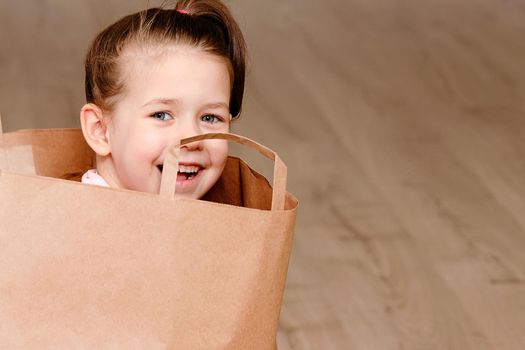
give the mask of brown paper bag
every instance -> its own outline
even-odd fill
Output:
[[[232,203],[250,202],[254,206],[267,206],[252,196],[271,197],[271,210],[248,208],[200,200],[173,199],[179,146],[174,146],[165,162],[160,195],[93,186],[55,178],[82,172],[93,166],[93,155],[78,129],[54,129],[49,130],[28,130],[2,134],[0,141],[0,349],[274,349],[279,315],[295,223],[297,200],[286,191],[286,168],[277,155],[268,149],[245,138],[229,134],[204,135],[181,141],[182,144],[204,138],[224,138],[244,144],[275,160],[273,188],[261,186],[261,176],[252,171],[242,161],[233,159],[211,196]],[[27,165],[10,162],[16,149],[31,150],[35,175],[30,175]]]

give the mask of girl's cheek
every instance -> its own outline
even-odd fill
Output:
[[[212,155],[212,157],[213,161],[220,164],[225,162],[228,155],[229,148],[228,141],[224,140],[209,140],[211,149],[213,150]]]
[[[146,133],[146,131],[142,133],[136,138],[140,140],[142,145],[147,146],[155,149],[163,146],[169,144],[169,135],[164,132],[160,132],[157,130],[152,130]]]
[[[139,157],[147,160],[154,161],[161,156],[167,146],[167,142],[164,141],[163,138],[153,134],[149,135],[142,134],[142,135],[136,137],[134,143],[133,149],[128,149],[127,152],[131,152],[135,154],[134,157]]]

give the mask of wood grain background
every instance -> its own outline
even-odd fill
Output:
[[[281,317],[280,349],[477,349],[525,349],[525,69],[525,5],[524,1],[454,0],[291,0],[275,1],[237,0],[228,2],[244,31],[250,47],[251,60],[244,113],[233,129],[275,149],[290,166],[289,188],[301,201],[293,254]],[[144,7],[146,0],[48,0],[0,1],[0,106],[6,131],[26,128],[78,126],[78,112],[83,102],[83,55],[96,32],[121,16]]]

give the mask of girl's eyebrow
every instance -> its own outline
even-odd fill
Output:
[[[151,100],[143,105],[142,104],[141,108],[145,107],[149,105],[156,104],[170,105],[174,105],[178,103],[179,102],[177,99],[165,98],[158,98]]]
[[[158,98],[151,100],[140,107],[142,108],[147,107],[145,106],[156,104],[171,105],[175,105],[179,103],[179,100],[170,98]],[[206,108],[216,109],[217,108],[222,108],[229,109],[229,105],[227,103],[223,102],[217,102],[213,103],[209,103],[204,105],[203,107]]]
[[[217,108],[221,108],[229,109],[229,105],[223,102],[219,102],[215,103],[209,103],[203,106],[206,108],[213,108],[211,109]]]

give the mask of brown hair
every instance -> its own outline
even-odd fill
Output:
[[[138,12],[124,17],[99,33],[91,45],[86,57],[85,66],[85,90],[87,102],[96,104],[104,110],[111,111],[114,103],[114,98],[123,92],[124,85],[119,76],[119,58],[124,49],[132,44],[137,44],[142,47],[173,44],[185,44],[194,46],[212,54],[224,58],[229,64],[231,80],[230,112],[235,119],[240,115],[244,90],[246,62],[246,47],[244,39],[239,27],[226,6],[219,0],[178,0],[173,9],[159,8],[153,8]]]

